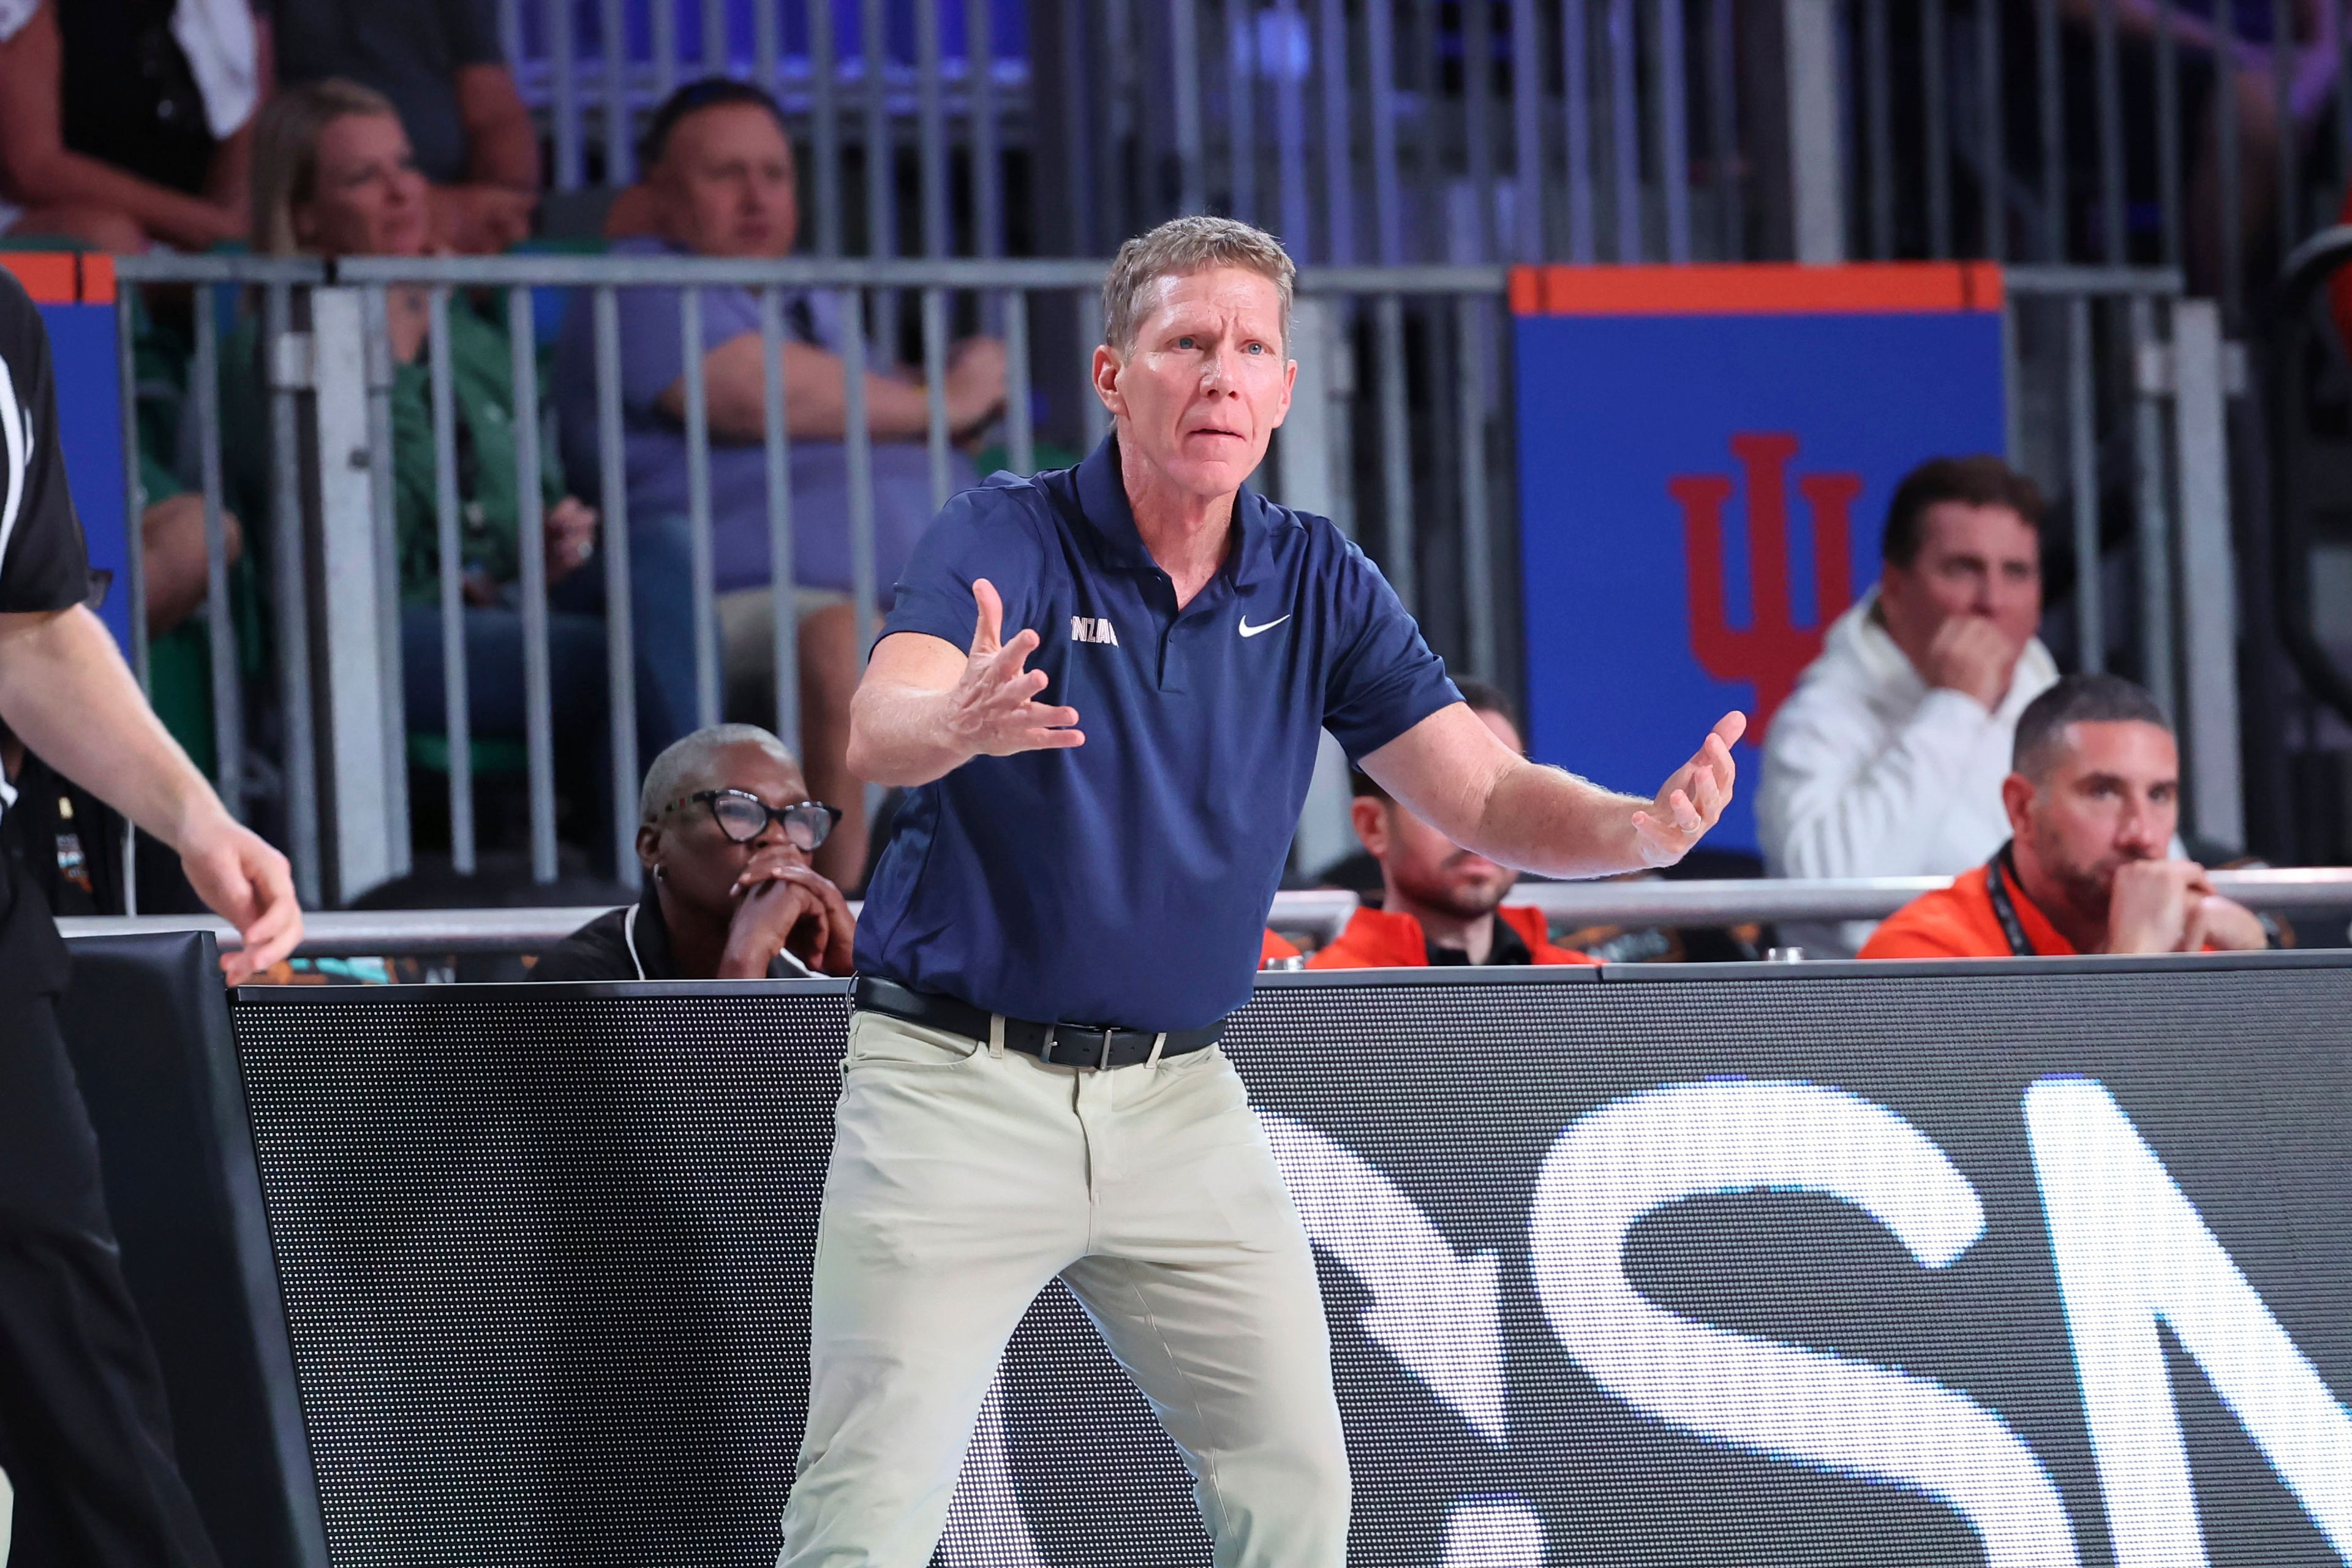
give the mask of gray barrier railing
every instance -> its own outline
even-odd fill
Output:
[[[1276,229],[1303,261],[1341,263],[1950,258],[2191,266],[2237,323],[2254,248],[2291,246],[2352,166],[2352,29],[2303,40],[2296,0],[2271,0],[2263,35],[2297,40],[2284,49],[2237,33],[2250,8],[2163,0],[1029,0],[1025,55],[969,45],[988,25],[988,0],[911,0],[909,30],[881,0],[502,0],[524,88],[546,122],[558,188],[626,182],[641,118],[677,82],[712,73],[760,81],[779,93],[809,158],[813,247],[823,254],[999,256],[1024,227],[1045,254],[1090,255],[1176,211],[1222,210]],[[2221,56],[2251,122],[2294,125],[2295,135],[2253,133],[2200,98]],[[1025,225],[1009,214],[1008,159],[1022,159],[1042,199]],[[640,16],[649,47],[609,47]]]
[[[619,878],[634,880],[639,724],[637,583],[618,340],[634,289],[680,289],[687,490],[684,597],[690,605],[693,695],[681,729],[726,710],[713,563],[712,423],[699,350],[701,305],[724,289],[755,295],[763,373],[757,441],[739,427],[733,446],[761,448],[770,630],[761,674],[773,680],[773,711],[755,714],[803,752],[794,605],[794,447],[781,362],[788,302],[830,300],[843,326],[845,488],[835,501],[847,542],[857,648],[869,646],[881,600],[874,439],[866,402],[869,334],[918,340],[925,416],[904,441],[924,452],[925,516],[946,500],[953,470],[942,371],[955,321],[995,331],[1007,347],[1004,460],[1024,473],[1039,466],[1033,404],[1082,412],[1088,439],[1104,426],[1085,368],[1099,330],[1101,262],[526,256],[317,261],[154,256],[122,259],[126,283],[210,285],[196,317],[192,406],[214,605],[225,602],[215,288],[257,297],[259,363],[267,400],[268,590],[276,658],[274,759],[253,745],[230,616],[208,615],[218,777],[233,805],[274,790],[306,902],[339,902],[411,868],[413,839],[394,480],[393,364],[384,328],[396,295],[425,310],[448,840],[459,873],[478,865],[461,524],[466,512],[449,347],[453,311],[473,310],[504,331],[516,459],[523,795],[532,876],[558,874],[558,742],[554,706],[550,591],[538,471],[550,428],[540,402],[536,289],[564,289],[593,344],[593,473],[575,477],[603,507],[590,583],[602,583],[606,776],[569,795],[609,803],[609,823],[571,834],[604,846]],[[2227,363],[2214,306],[2179,298],[2179,274],[2161,269],[2017,267],[2005,274],[2011,457],[2069,502],[2070,525],[2050,542],[2090,563],[2052,632],[2078,663],[2131,668],[2185,712],[2194,826],[2201,838],[2240,844],[2224,402]],[[1293,337],[1300,380],[1264,480],[1276,500],[1331,517],[1375,556],[1450,663],[1511,681],[1517,625],[1507,269],[1488,265],[1304,268]],[[1328,757],[1300,838],[1303,864],[1316,868],[1349,850],[1343,773]]]
[[[1511,892],[1510,902],[1539,907],[1558,928],[1605,925],[1722,926],[1786,920],[1880,920],[1917,897],[1949,884],[1944,877],[1818,880],[1675,880],[1643,879],[1587,882],[1522,882]],[[394,956],[535,951],[566,936],[607,910],[605,906],[317,914],[309,917],[299,956]],[[2258,910],[2283,914],[2352,908],[2352,869],[2302,868],[2212,871],[2215,891]],[[1277,931],[1305,935],[1318,945],[1334,939],[1359,906],[1356,895],[1338,889],[1277,892],[1267,922]],[[118,935],[194,929],[209,930],[228,948],[238,945],[234,928],[209,917],[68,918],[58,922],[66,936]]]

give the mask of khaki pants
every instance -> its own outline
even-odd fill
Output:
[[[943,1530],[964,1449],[1006,1342],[1034,1299],[1056,1274],[1066,1281],[1184,1456],[1220,1568],[1334,1568],[1344,1562],[1350,1493],[1311,1249],[1236,1074],[1218,1048],[1102,1073],[1063,1068],[869,1012],[854,1013],[814,1270],[810,1414],[784,1525],[780,1568],[922,1568]]]

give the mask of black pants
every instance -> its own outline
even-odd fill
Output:
[[[96,1142],[58,1027],[52,994],[11,985],[0,996],[0,1461],[16,1495],[8,1568],[217,1568],[217,1561],[174,1460],[162,1376],[127,1284],[103,1200]],[[20,880],[15,910],[0,910],[0,949],[24,940],[26,918],[47,921],[47,912]],[[0,973],[22,978],[26,966],[0,962]]]

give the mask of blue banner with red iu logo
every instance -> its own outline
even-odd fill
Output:
[[[1710,845],[1753,851],[1761,739],[1832,621],[1878,576],[1885,506],[1900,477],[1929,456],[2001,451],[2004,437],[2000,272],[1990,265],[1524,268],[1513,278],[1528,731],[1531,754],[1622,790],[1646,795],[1694,752],[1717,717],[1736,707],[1750,715],[1738,795]]]

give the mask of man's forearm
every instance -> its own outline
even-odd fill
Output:
[[[224,810],[211,787],[154,715],[103,624],[85,607],[56,614],[0,616],[0,716],[33,752],[157,837],[178,848],[187,827],[200,817]]]
[[[1475,835],[1464,845],[1496,861],[1543,875],[1568,878],[1592,878],[1641,869],[1647,866],[1632,819],[1634,812],[1651,807],[1652,802],[1607,790],[1559,769],[1522,763],[1501,774],[1488,796]]]
[[[853,701],[847,762],[852,772],[867,782],[889,787],[911,787],[934,781],[970,760],[973,753],[957,742],[949,724],[951,693],[894,681],[877,681],[869,678],[858,689]]]
[[[733,443],[757,443],[765,435],[765,389],[761,361],[761,338],[748,334],[722,344],[704,357],[706,407],[713,437]],[[846,434],[845,368],[838,357],[800,342],[787,342],[782,349],[787,431],[795,439],[839,440]],[[868,373],[865,380],[868,433],[880,439],[911,439],[928,430],[929,408],[923,387]],[[657,405],[673,418],[684,418],[683,382],[664,393]]]

